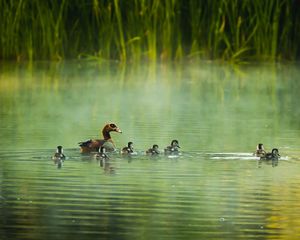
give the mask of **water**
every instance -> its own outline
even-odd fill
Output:
[[[299,239],[300,189],[299,163],[300,127],[299,123],[300,111],[298,104],[300,84],[297,78],[300,71],[296,65],[255,65],[237,66],[208,63],[192,63],[165,65],[116,66],[112,64],[101,64],[70,62],[61,64],[41,63],[34,65],[1,64],[0,72],[0,239],[212,239]],[[77,142],[98,137],[105,122],[114,122],[123,130],[122,134],[115,133],[111,134],[119,150],[131,140],[138,154],[129,158],[116,153],[110,155],[110,161],[102,168],[94,157],[80,155]],[[181,155],[173,157],[166,156],[150,157],[143,152],[156,143],[162,149],[170,143],[172,139],[178,139],[181,146]],[[275,164],[271,162],[261,162],[252,154],[259,142],[263,143],[269,152],[274,146],[280,149],[281,159]],[[51,158],[57,145],[63,145],[67,158],[60,169]]]

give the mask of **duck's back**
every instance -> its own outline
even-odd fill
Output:
[[[88,140],[84,142],[80,142],[79,145],[81,148],[81,152],[84,153],[88,153],[93,151],[97,151],[106,141],[102,139],[100,140],[95,140],[89,139],[91,140]]]

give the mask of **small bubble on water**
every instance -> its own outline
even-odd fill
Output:
[[[225,219],[226,218],[222,217],[219,219],[221,222],[225,221]]]

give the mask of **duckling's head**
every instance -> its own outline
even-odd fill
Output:
[[[109,132],[114,131],[120,133],[122,133],[121,129],[119,127],[118,128],[116,124],[112,123],[108,124],[107,123],[103,129],[103,131]]]
[[[62,146],[57,146],[57,153],[63,153],[63,149]]]
[[[158,150],[159,146],[156,144],[154,144],[152,148],[153,151],[157,153],[159,153],[159,148]]]
[[[257,146],[257,150],[264,150],[264,147],[262,143],[259,143]]]
[[[133,142],[128,142],[128,148],[131,149],[133,148]]]
[[[172,140],[171,145],[173,147],[175,147],[180,148],[178,140]]]
[[[279,154],[279,150],[277,148],[273,148],[272,151],[272,155],[275,156],[281,156]]]

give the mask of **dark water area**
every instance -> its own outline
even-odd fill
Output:
[[[298,105],[300,85],[298,80],[299,72],[297,64],[255,65],[236,66],[212,63],[189,63],[169,65],[113,66],[106,64],[68,62],[57,64],[41,63],[34,65],[1,64],[0,72],[0,239],[209,239],[299,239],[300,189],[299,165],[300,126],[299,122],[300,112]],[[109,153],[109,160],[103,165],[91,155],[82,155],[79,150],[78,142],[91,138],[98,138],[102,128],[106,122],[115,122],[122,130],[123,134],[111,133],[118,150],[114,153]],[[178,139],[181,147],[179,155],[147,156],[144,151],[156,143],[162,151],[173,139]],[[281,157],[278,161],[261,161],[253,155],[258,142],[263,142],[267,152],[275,147],[279,149]],[[59,168],[51,158],[58,144],[63,146],[66,157]],[[129,141],[133,142],[137,154],[129,157],[120,155],[119,151]]]

